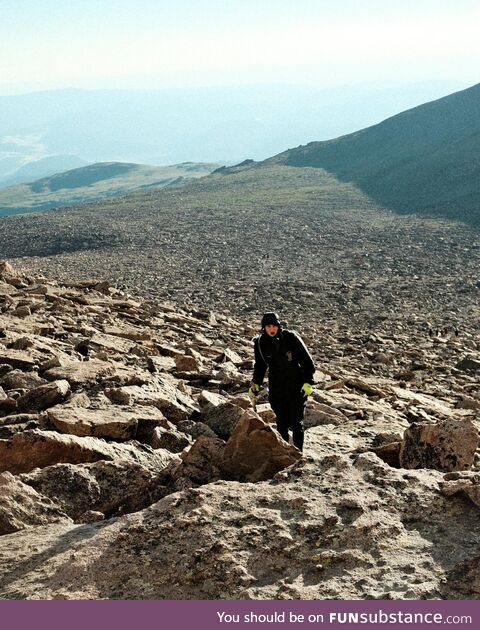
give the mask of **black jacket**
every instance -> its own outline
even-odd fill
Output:
[[[269,372],[269,392],[270,396],[290,395],[300,391],[303,384],[307,382],[313,385],[313,378],[315,370],[313,360],[301,338],[296,332],[284,329],[274,339],[264,332],[254,339],[255,363],[254,367],[253,382],[259,385],[263,382],[267,368]]]

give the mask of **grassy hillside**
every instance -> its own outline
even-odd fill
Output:
[[[413,212],[450,217],[476,224],[480,223],[480,84],[471,88],[409,110],[372,127],[326,142],[314,142],[282,153],[267,161],[297,167],[312,167],[324,169],[342,181],[353,183],[382,205],[403,213]]]
[[[55,155],[32,161],[25,164],[6,177],[0,179],[0,187],[14,186],[23,183],[30,182],[69,170],[80,168],[86,166],[88,162],[74,155]]]
[[[29,183],[0,189],[0,216],[29,212],[90,202],[146,188],[182,183],[206,175],[219,165],[190,163],[162,167],[125,163],[113,162],[111,163],[98,163],[60,173]]]

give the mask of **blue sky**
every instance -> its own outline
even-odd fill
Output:
[[[262,83],[301,83],[327,87],[366,82],[456,80],[471,84],[479,82],[480,50],[477,33],[480,22],[480,2],[467,0],[380,1],[374,0],[229,0],[0,0],[0,94],[10,94],[42,89],[73,87],[96,88],[141,88],[184,87]]]

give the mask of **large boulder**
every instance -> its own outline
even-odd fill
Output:
[[[17,400],[17,407],[20,412],[27,412],[42,411],[59,403],[65,400],[70,391],[70,383],[66,380],[59,380],[39,386],[30,390]]]
[[[39,493],[34,489],[8,472],[3,472],[0,476],[0,535],[8,534],[33,525],[42,525],[55,522],[64,523],[71,523],[71,519],[61,510],[55,502]]]
[[[272,426],[263,421],[257,414],[251,411],[245,411],[225,447],[221,466],[225,475],[233,479],[251,481],[259,481],[272,478],[276,473],[293,464],[301,458],[301,452],[283,440]]]
[[[142,464],[153,470],[161,470],[176,456],[162,449],[153,449],[143,444],[141,449],[133,444],[108,444],[101,439],[90,437],[80,437],[69,435],[61,435],[54,431],[44,431],[35,429],[22,432],[7,440],[0,440],[0,472],[9,471],[16,474],[29,472],[36,468],[43,468],[59,463],[84,463],[105,460],[125,459]]]
[[[467,470],[473,465],[475,453],[479,442],[479,432],[469,419],[453,419],[435,423],[414,423],[405,431],[404,438],[400,452],[400,467],[411,469],[422,468],[436,469],[444,472]]]
[[[225,445],[224,441],[216,437],[200,436],[186,453],[182,455],[183,462],[180,471],[182,476],[194,484],[199,485],[205,484],[219,479],[221,475],[220,469]]]
[[[141,509],[149,504],[149,493],[156,476],[154,472],[135,462],[120,460],[118,461],[102,461],[86,464],[59,464],[42,469],[37,469],[19,477],[23,482],[54,502],[75,522],[84,522],[87,512],[99,512],[107,518],[116,515]]]
[[[112,405],[108,408],[98,409],[75,407],[68,405],[60,405],[48,410],[48,418],[59,432],[84,437],[89,436],[119,440],[142,439],[149,441],[155,429],[164,418],[162,413],[155,407],[141,406],[130,409],[119,408]]]
[[[179,453],[192,443],[190,436],[183,432],[178,430],[173,424],[169,423],[171,426],[166,428],[161,426],[156,427],[153,432],[150,443],[153,448],[163,448],[173,453]]]
[[[219,436],[225,439],[230,437],[244,413],[244,409],[230,402],[226,402],[218,405],[208,404],[202,410],[200,420],[209,427]]]

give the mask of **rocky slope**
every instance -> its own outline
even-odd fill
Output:
[[[333,330],[319,320],[307,339],[317,362],[316,389],[307,406],[305,456],[278,437],[264,391],[254,414],[246,394],[252,366],[251,338],[256,330],[256,318],[233,319],[229,314],[131,296],[99,279],[71,282],[23,275],[6,263],[0,264],[0,595],[3,599],[290,598],[479,598],[480,464],[478,456],[480,343],[477,327],[425,331],[414,343],[407,322],[393,335],[355,329]],[[466,324],[470,302],[467,296],[457,317]]]
[[[136,294],[143,294],[195,308],[206,307],[246,317],[276,308],[293,325],[323,326],[339,338],[349,329],[367,338],[371,332],[392,336],[407,334],[413,347],[428,334],[429,327],[437,331],[449,325],[461,329],[464,337],[480,330],[479,303],[480,232],[459,223],[397,216],[377,205],[353,185],[341,182],[320,169],[279,166],[252,166],[247,164],[226,175],[217,173],[187,185],[135,194],[100,204],[0,220],[0,258],[9,259],[25,271],[44,274],[64,280],[102,276]],[[322,342],[323,330],[315,333]]]

